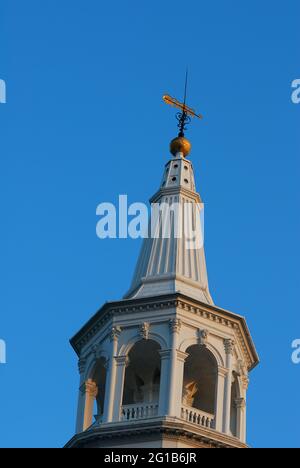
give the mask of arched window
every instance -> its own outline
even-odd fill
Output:
[[[212,415],[215,413],[216,388],[217,380],[217,363],[215,358],[211,352],[203,346],[193,345],[186,350],[189,356],[185,360],[182,400],[184,407],[191,407]]]
[[[159,352],[160,348],[159,344],[152,340],[141,340],[135,344],[129,353],[129,364],[126,369],[124,387],[122,417],[124,419],[135,419],[153,416],[157,414],[158,409],[161,365]]]

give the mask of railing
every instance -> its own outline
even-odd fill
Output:
[[[154,417],[158,415],[158,403],[145,403],[143,404],[139,404],[125,405],[121,407],[121,421],[130,421],[144,419]],[[191,407],[183,406],[181,408],[181,418],[187,422],[195,424],[199,426],[213,429],[215,425],[215,419],[214,415]]]
[[[138,405],[138,404],[122,406],[121,411],[121,420],[124,421],[128,421],[149,418],[154,417],[158,415],[158,404],[154,403],[144,404],[146,403]]]
[[[200,426],[208,428],[214,428],[214,415],[205,412],[191,407],[182,406],[181,411],[181,418],[188,422],[199,425]]]

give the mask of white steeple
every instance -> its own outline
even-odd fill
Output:
[[[157,216],[151,217],[148,238],[144,241],[130,290],[122,301],[106,302],[70,341],[78,356],[78,368],[80,373],[76,433],[66,447],[91,448],[189,448],[246,447],[246,399],[249,372],[259,361],[245,318],[215,306],[209,292],[200,220],[201,199],[196,191],[192,163],[186,159],[191,146],[183,133],[189,115],[196,115],[193,111],[169,96],[163,99],[183,111],[179,115],[179,136],[171,142],[170,148],[173,158],[166,164],[160,188],[150,201]],[[195,232],[194,242],[189,241]]]
[[[144,240],[130,289],[125,298],[131,298],[147,297],[179,292],[208,304],[214,304],[209,291],[203,242],[203,234],[200,221],[200,211],[203,206],[200,196],[196,191],[193,168],[192,163],[185,158],[190,150],[190,143],[184,137],[178,137],[171,141],[171,150],[173,157],[166,165],[159,190],[150,200],[151,205],[156,204],[161,208],[161,216],[159,227],[153,229],[153,218],[150,222],[153,231],[149,228],[149,237]],[[169,236],[163,235],[163,224],[170,220]],[[189,242],[192,232],[194,237],[194,243]],[[178,208],[178,215],[174,214],[173,208]]]

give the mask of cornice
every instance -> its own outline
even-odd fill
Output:
[[[81,350],[96,334],[109,320],[128,313],[132,314],[151,311],[152,312],[174,308],[194,314],[199,317],[207,319],[227,327],[234,330],[238,342],[247,361],[248,370],[250,370],[258,364],[259,359],[244,317],[239,315],[212,305],[206,304],[184,295],[180,293],[172,293],[174,294],[134,299],[125,299],[120,301],[105,303],[101,309],[92,317],[70,341],[76,353],[80,356]]]

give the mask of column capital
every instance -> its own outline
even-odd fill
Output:
[[[145,322],[140,325],[139,330],[141,338],[147,340],[149,339],[149,335],[150,325],[148,322]]]
[[[234,350],[235,342],[233,339],[224,339],[224,346],[225,352],[227,355],[230,354],[232,355]]]
[[[92,397],[96,398],[98,394],[98,389],[97,384],[93,381],[89,379],[81,385],[80,390],[82,394],[87,394]]]
[[[170,319],[169,324],[170,329],[171,333],[179,333],[181,326],[182,323],[180,319],[176,318],[172,319]]]
[[[128,367],[129,363],[130,365],[130,360],[128,356],[127,355],[123,355],[121,356],[117,356],[114,358],[116,362],[117,366],[121,366]]]
[[[116,326],[114,327],[113,327],[110,333],[110,339],[111,341],[115,341],[115,340],[117,341],[119,337],[122,330],[121,331],[121,327],[117,326]]]

